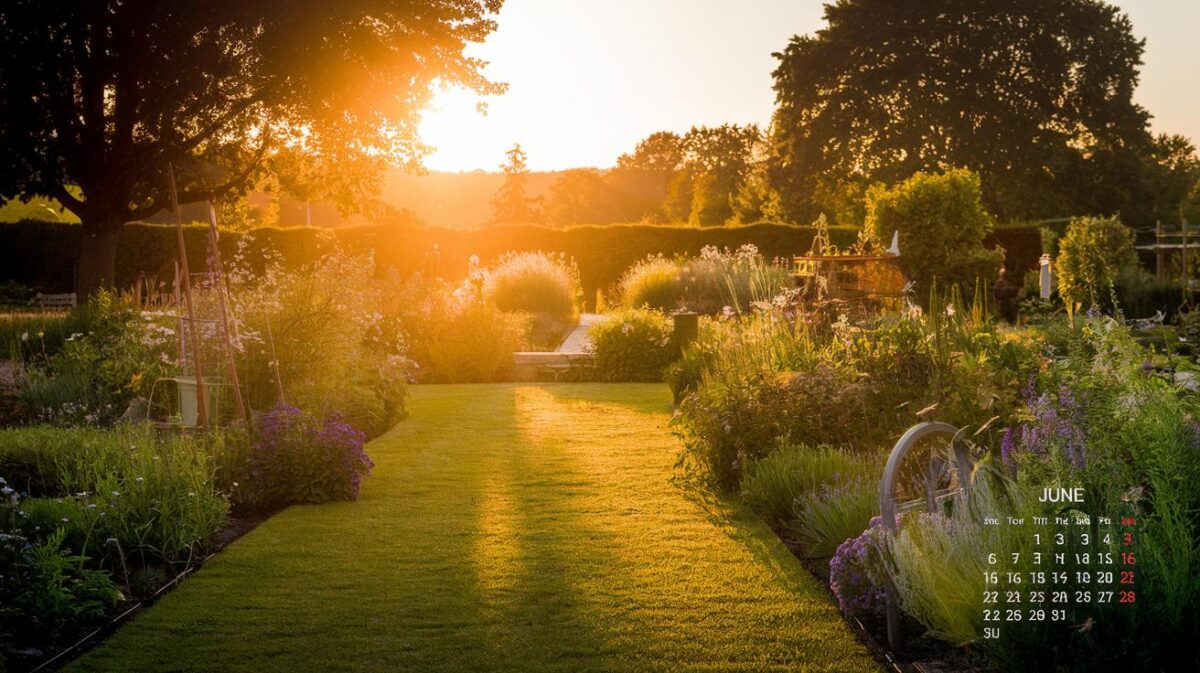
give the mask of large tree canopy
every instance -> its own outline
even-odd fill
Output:
[[[371,187],[370,170],[384,162],[417,162],[424,152],[415,131],[421,109],[437,84],[464,86],[484,95],[502,90],[480,73],[483,63],[462,53],[468,43],[481,41],[496,27],[492,17],[502,0],[204,0],[98,0],[80,3],[51,0],[7,0],[0,9],[0,195],[11,197],[52,196],[81,218],[85,230],[76,290],[85,293],[112,282],[117,235],[122,223],[152,214],[168,204],[166,167],[173,162],[183,201],[211,199],[256,181],[269,162],[275,162],[288,179],[320,182],[346,199],[357,198],[361,186]],[[78,198],[67,190],[68,185],[78,185]]]
[[[778,106],[774,122],[773,182],[784,196],[790,218],[806,221],[874,181],[894,183],[916,172],[963,165],[980,172],[986,205],[1002,218],[1121,212],[1132,223],[1149,217],[1151,146],[1147,112],[1132,101],[1144,44],[1133,36],[1129,18],[1102,0],[925,0],[917,3],[888,0],[841,0],[825,6],[826,27],[811,36],[796,36],[778,57],[780,63],[774,74]]]

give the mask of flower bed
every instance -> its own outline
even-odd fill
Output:
[[[1198,658],[1195,615],[1200,605],[1200,526],[1192,514],[1200,508],[1200,430],[1196,398],[1175,381],[1174,370],[1194,367],[1184,357],[1141,345],[1121,320],[1097,315],[1051,319],[1034,329],[1017,329],[994,324],[979,305],[967,307],[952,297],[929,302],[938,309],[859,319],[824,317],[765,308],[752,315],[710,320],[673,370],[672,383],[686,395],[675,424],[686,445],[689,469],[707,488],[740,493],[769,520],[802,557],[830,559],[823,570],[842,609],[884,642],[881,599],[885,577],[895,584],[909,632],[926,643],[908,655],[929,657],[927,644],[940,640],[944,658],[962,665],[1053,667],[1089,665],[1171,668]],[[1147,606],[1134,610],[1099,604],[1075,621],[1005,623],[1005,639],[984,639],[984,575],[987,549],[1029,551],[1026,535],[982,525],[981,516],[1029,518],[1061,513],[1060,506],[1038,501],[1044,488],[1076,484],[1090,494],[1086,504],[1074,507],[1094,520],[1136,511],[1140,537],[1137,600]],[[908,426],[931,417],[965,427],[979,459],[970,498],[934,513],[908,513],[898,518],[899,533],[888,536],[878,524],[878,492],[882,458]],[[1048,329],[1058,349],[1041,338]],[[917,475],[902,472],[902,484]]]

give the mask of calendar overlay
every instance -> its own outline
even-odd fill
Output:
[[[1086,496],[1083,488],[1046,488],[1039,501],[1046,503],[1061,503],[1066,511],[1058,515],[1021,517],[1005,516],[983,517],[984,527],[1007,527],[1003,534],[988,537],[1011,541],[1005,548],[985,549],[983,604],[984,640],[1001,638],[1007,625],[1022,622],[1065,622],[1086,628],[1093,613],[1098,606],[1131,606],[1137,602],[1137,515],[1132,511],[1111,516],[1091,516],[1070,507],[1083,504]]]

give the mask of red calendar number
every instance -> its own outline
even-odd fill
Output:
[[[1127,591],[1119,591],[1119,603],[1132,603],[1136,602],[1136,596],[1134,591],[1131,590]]]
[[[1136,557],[1134,553],[1130,552],[1122,552],[1121,556],[1123,565],[1136,565]]]
[[[1132,543],[1132,534],[1127,531],[1124,535],[1124,542],[1125,546],[1130,546]]]
[[[1134,584],[1134,579],[1135,575],[1134,571],[1121,571],[1121,577],[1120,584]]]

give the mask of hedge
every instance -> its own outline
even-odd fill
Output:
[[[541,250],[566,253],[578,262],[583,290],[590,303],[597,291],[611,288],[630,265],[650,254],[696,254],[706,245],[734,248],[753,242],[767,258],[786,259],[809,250],[815,230],[810,227],[763,223],[738,227],[692,228],[651,225],[581,226],[561,230],[535,226],[500,226],[475,230],[457,230],[411,226],[365,226],[336,229],[298,228],[259,228],[246,233],[222,232],[220,245],[225,260],[232,259],[244,236],[251,237],[244,247],[250,260],[262,260],[264,250],[275,250],[286,264],[299,266],[313,260],[336,245],[349,252],[372,252],[382,268],[393,268],[403,275],[418,273],[457,278],[465,273],[468,258],[476,254],[484,265],[509,250]],[[77,224],[29,220],[0,225],[0,281],[11,280],[48,292],[67,292],[73,287],[81,229]],[[117,286],[130,286],[140,273],[170,284],[177,246],[174,228],[166,225],[130,223],[121,230],[116,273]],[[1041,252],[1040,232],[1034,227],[999,229],[989,236],[987,245],[1001,244],[1005,249],[1009,270],[1020,274],[1036,266]],[[204,268],[207,226],[190,224],[184,228],[190,267],[194,271]],[[850,227],[831,227],[831,242],[845,247],[856,241],[857,229]]]

